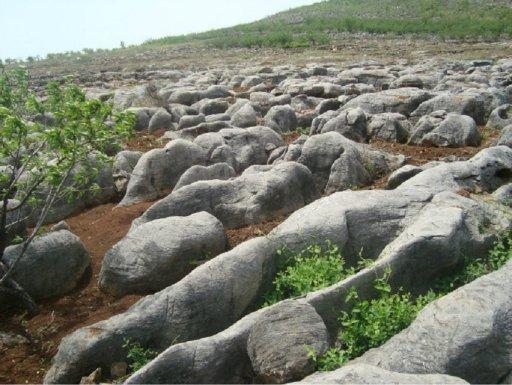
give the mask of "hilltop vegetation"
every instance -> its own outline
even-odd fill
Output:
[[[510,37],[512,33],[512,8],[502,1],[461,0],[329,0],[283,12],[257,22],[195,34],[165,37],[148,41],[143,45],[161,45],[198,42],[217,48],[244,47],[282,47],[286,48],[316,46],[334,43],[338,34],[345,32],[356,32],[433,35],[443,38],[477,38],[496,39],[502,36]]]
[[[281,49],[296,48],[309,49],[314,48],[321,49],[334,47],[352,57],[372,46],[369,50],[374,54],[379,50],[389,55],[390,51],[386,44],[385,39],[400,39],[404,35],[413,35],[421,38],[432,37],[436,39],[414,39],[432,45],[436,52],[442,51],[441,43],[450,44],[450,39],[467,44],[466,51],[478,42],[488,44],[476,50],[488,49],[494,51],[490,44],[500,44],[500,38],[512,38],[512,8],[508,0],[329,0],[311,5],[295,8],[252,23],[198,33],[152,39],[138,45],[126,46],[122,41],[120,47],[111,49],[100,49],[86,48],[82,50],[48,54],[45,58],[37,57],[27,57],[24,63],[34,68],[45,66],[45,72],[50,66],[54,71],[96,63],[103,68],[111,60],[115,61],[114,67],[122,62],[125,67],[140,61],[135,67],[145,63],[158,61],[165,63],[178,57],[191,53],[193,58],[185,57],[184,63],[196,62],[202,58],[191,51],[207,48],[240,48],[250,49],[254,48]],[[22,60],[6,58],[4,63],[11,65]],[[501,45],[497,51],[504,57],[508,56]],[[220,59],[225,60],[225,54],[221,54]],[[361,35],[362,31],[373,35]],[[428,47],[420,47],[421,52]],[[241,59],[236,56],[236,63]],[[453,44],[448,51],[452,52]],[[352,46],[358,46],[354,51]]]

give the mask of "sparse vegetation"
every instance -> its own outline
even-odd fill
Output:
[[[399,34],[435,35],[441,38],[453,38],[457,39],[476,38],[497,39],[501,36],[512,37],[512,8],[499,2],[475,0],[411,0],[407,1],[393,0],[329,0],[287,11],[257,22],[200,33],[149,40],[143,45],[167,45],[200,42],[216,48],[245,47],[272,47],[287,48],[319,46],[335,43],[337,34],[345,32],[366,32],[378,34]]]
[[[342,329],[338,338],[337,345],[319,357],[310,350],[310,354],[316,364],[317,370],[328,371],[336,369],[349,361],[360,356],[368,350],[379,346],[398,333],[406,328],[413,322],[417,315],[427,304],[476,279],[501,268],[512,258],[512,234],[506,234],[498,240],[485,258],[466,261],[461,269],[452,275],[437,280],[430,291],[422,296],[414,297],[401,289],[396,293],[391,293],[391,287],[387,281],[389,272],[382,278],[376,280],[375,285],[378,295],[375,299],[360,301],[357,292],[353,291],[347,296],[347,301],[355,301],[354,306],[350,312],[342,312],[339,318]]]
[[[287,249],[281,249],[277,251],[281,257],[282,261],[275,279],[273,290],[264,295],[264,306],[269,306],[285,299],[297,297],[304,294],[330,286],[355,273],[355,268],[349,268],[345,266],[345,261],[338,247],[332,243],[328,242],[325,247],[315,243],[298,253],[294,253]]]
[[[143,367],[147,364],[158,355],[157,351],[151,349],[145,348],[140,344],[129,339],[125,339],[123,347],[128,349],[127,358],[130,360],[129,365],[130,373],[134,373]]]
[[[308,127],[298,127],[295,131],[299,134],[309,136],[310,134],[310,128]]]

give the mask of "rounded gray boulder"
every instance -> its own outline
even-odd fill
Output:
[[[412,135],[409,141],[410,144],[414,144],[441,147],[454,147],[477,146],[481,143],[482,138],[472,117],[455,113],[446,113],[446,111],[435,111],[429,115],[421,118],[416,126]]]
[[[296,129],[298,125],[297,117],[294,110],[288,105],[286,106],[275,106],[271,108],[267,114],[264,119],[264,125],[268,126],[277,132],[285,132],[292,131]]]
[[[168,113],[165,109],[161,108],[151,117],[149,122],[148,129],[149,133],[152,133],[158,130],[162,129],[166,130],[170,129],[173,125],[173,119],[172,115]]]
[[[499,129],[499,130],[503,129],[507,126],[512,125],[512,105],[508,104],[500,106],[493,110],[489,117],[487,124],[487,128],[495,129]]]
[[[19,261],[15,268],[12,278],[18,283],[35,299],[41,299],[55,297],[65,294],[74,289],[88,267],[90,263],[89,254],[78,237],[66,230],[62,230],[49,233],[43,236],[35,238]],[[3,259],[8,267],[13,263],[21,251],[23,245],[9,246],[5,251]]]
[[[236,176],[235,170],[226,163],[219,163],[211,166],[201,166],[199,165],[193,166],[184,173],[179,180],[174,189],[175,191],[182,187],[189,185],[198,181],[205,180],[227,180],[231,178]]]
[[[261,317],[251,329],[247,344],[247,351],[250,358],[257,381],[268,383],[283,383],[300,379],[314,372],[314,364],[309,352],[314,350],[318,354],[322,354],[329,348],[329,337],[327,329],[322,319],[311,305],[294,301],[287,301],[262,314]]]
[[[199,261],[203,261],[225,251],[227,243],[224,229],[220,221],[212,215],[205,212],[201,212],[185,217],[169,217],[153,221],[140,226],[129,234],[107,252],[102,265],[99,280],[100,287],[103,291],[116,295],[155,292],[177,282],[193,269]]]

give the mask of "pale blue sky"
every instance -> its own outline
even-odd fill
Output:
[[[121,41],[130,44],[139,43],[151,38],[195,32],[253,21],[280,11],[294,7],[318,2],[320,0],[0,0],[0,58],[20,58],[86,48],[108,48],[119,47]]]

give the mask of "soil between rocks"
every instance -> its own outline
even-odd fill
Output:
[[[62,338],[80,328],[111,317],[125,311],[143,296],[134,295],[118,298],[113,297],[100,291],[97,283],[102,261],[106,252],[126,235],[133,220],[138,217],[154,203],[145,202],[127,207],[117,207],[114,203],[99,206],[83,212],[66,220],[72,231],[81,239],[91,256],[91,268],[85,275],[79,287],[63,298],[39,302],[40,314],[29,319],[23,311],[15,309],[0,315],[0,332],[11,331],[26,337],[29,342],[10,348],[0,347],[0,383],[12,384],[27,383],[41,383],[51,364],[51,359],[56,353]],[[232,230],[227,230],[228,244],[232,248],[249,239],[267,234],[286,218],[280,217],[273,220]]]
[[[91,256],[91,268],[85,275],[79,287],[63,298],[43,301],[39,303],[41,313],[30,319],[21,310],[14,310],[0,314],[0,332],[11,331],[26,337],[29,342],[12,348],[0,347],[0,383],[12,384],[17,383],[41,383],[62,338],[80,328],[111,317],[125,311],[142,297],[134,295],[118,298],[113,297],[100,291],[97,284],[102,261],[106,252],[127,234],[133,220],[142,215],[154,202],[145,202],[127,207],[118,207],[113,203],[99,206],[85,211],[66,220],[72,231],[81,239]],[[497,130],[489,130],[479,127],[484,139],[480,147],[451,148],[425,147],[379,141],[371,141],[372,148],[406,156],[407,164],[420,165],[449,156],[469,158],[490,145],[501,133]],[[267,234],[285,220],[284,216],[262,223],[226,231],[230,249],[250,239]],[[136,134],[127,144],[128,149],[146,152],[163,146],[159,139],[163,132],[151,135],[144,131]],[[361,189],[384,189],[389,175],[385,175],[372,184]],[[301,136],[296,131],[282,135],[287,145]]]
[[[19,309],[0,314],[0,331],[13,331],[26,337],[30,343],[6,349],[0,346],[0,383],[41,383],[62,338],[79,328],[108,318],[125,311],[138,300],[141,296],[128,296],[121,298],[115,298],[100,291],[97,284],[98,276],[105,253],[116,243],[126,235],[133,219],[141,215],[152,203],[146,202],[132,206],[119,208],[113,203],[93,208],[66,220],[74,234],[80,238],[89,252],[91,259],[91,266],[78,288],[63,298],[39,302],[40,314],[29,320]]]

